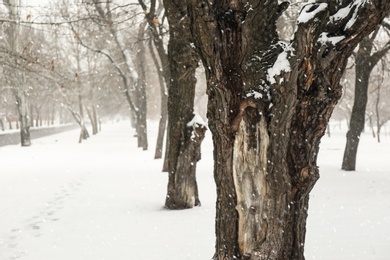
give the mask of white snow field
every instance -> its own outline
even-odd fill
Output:
[[[215,187],[212,174],[212,148],[209,130],[202,147],[202,159],[198,165],[198,183],[202,206],[191,210],[170,211],[163,208],[167,182],[167,174],[161,172],[162,160],[153,160],[156,123],[151,123],[149,136],[150,150],[145,152],[136,147],[136,140],[128,122],[104,124],[102,132],[81,144],[77,144],[79,131],[75,130],[34,140],[31,147],[23,148],[18,145],[0,147],[0,260],[22,259],[27,260],[133,260],[211,260],[214,250]],[[369,134],[364,134],[361,141],[356,172],[343,172],[340,168],[346,133],[334,132],[330,138],[323,137],[319,159],[321,177],[311,194],[311,201],[307,228],[306,259],[345,260],[390,260],[390,135],[382,136],[382,143],[378,144]]]

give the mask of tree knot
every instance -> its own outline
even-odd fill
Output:
[[[231,125],[231,129],[233,133],[236,133],[238,131],[239,127],[239,126],[247,108],[256,108],[256,107],[255,103],[247,99],[246,99],[241,102],[239,107],[239,111],[235,118],[232,120]]]

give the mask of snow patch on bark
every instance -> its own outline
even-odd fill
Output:
[[[351,17],[347,23],[344,28],[344,30],[348,30],[349,29],[354,25],[357,20],[358,12],[360,8],[361,7],[366,4],[372,2],[369,0],[356,0],[347,6],[338,10],[335,14],[330,17],[330,21],[334,23],[340,20],[344,19],[349,16],[352,11],[353,13]]]
[[[246,97],[252,97],[256,99],[260,99],[264,96],[262,94],[257,91],[253,90],[252,90],[246,94]]]
[[[330,43],[334,45],[336,45],[336,44],[346,38],[344,37],[346,36],[337,36],[329,37],[327,32],[322,32],[318,40],[318,42],[322,43],[323,44]]]
[[[289,72],[291,71],[291,67],[289,62],[287,58],[287,54],[286,49],[285,51],[281,52],[277,58],[277,59],[272,67],[268,69],[267,74],[268,72],[268,79],[271,84],[277,83],[274,77],[281,74],[282,71]]]
[[[207,125],[203,119],[199,114],[194,113],[194,116],[191,121],[187,123],[187,127],[196,127],[200,126],[207,127]]]
[[[313,19],[316,15],[322,11],[324,11],[328,6],[328,4],[326,3],[310,3],[303,7],[303,8],[297,20],[298,25],[299,24],[302,23],[306,23]]]

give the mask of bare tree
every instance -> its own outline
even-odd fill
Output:
[[[10,22],[6,24],[5,35],[5,44],[7,52],[10,53],[5,74],[6,80],[13,93],[16,100],[17,109],[19,117],[20,126],[21,146],[31,146],[30,131],[30,125],[28,97],[27,68],[26,68],[30,62],[30,60],[23,58],[25,57],[24,53],[29,52],[32,46],[32,42],[28,41],[28,35],[26,31],[25,33],[17,22]],[[20,1],[15,0],[4,1],[4,6],[7,8],[8,16],[11,21],[18,21],[20,18]]]
[[[117,20],[124,15],[127,20],[136,15],[132,12],[125,11],[119,15],[115,11],[121,8],[112,7],[114,1],[108,1],[104,2],[92,0],[82,3],[87,12],[86,17],[88,16],[89,26],[95,26],[101,34],[102,41],[97,41],[85,36],[83,29],[78,30],[75,25],[76,23],[72,19],[69,13],[65,12],[63,14],[75,36],[81,45],[87,49],[103,56],[109,60],[111,64],[118,74],[122,82],[124,94],[132,112],[135,116],[135,123],[137,132],[138,146],[146,150],[148,147],[146,128],[146,98],[143,87],[139,85],[140,81],[136,66],[130,48],[126,42],[121,30],[116,27],[123,23]]]
[[[365,117],[368,98],[368,91],[370,75],[373,69],[381,58],[387,53],[390,48],[390,41],[383,47],[378,50],[374,50],[374,41],[379,32],[380,28],[379,26],[374,33],[365,37],[359,44],[359,48],[356,54],[355,75],[355,93],[350,122],[349,126],[349,130],[347,133],[347,140],[343,158],[342,167],[343,170],[354,171],[356,167],[356,160],[359,141],[361,132],[363,131],[365,123]]]

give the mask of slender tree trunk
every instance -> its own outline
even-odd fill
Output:
[[[355,89],[355,93],[354,102],[351,115],[349,130],[347,133],[347,140],[343,158],[342,169],[349,171],[354,171],[356,167],[356,160],[358,147],[361,134],[364,128],[366,107],[368,98],[368,89],[370,74],[373,67],[369,66],[366,59],[369,58],[372,42],[369,46],[361,43],[356,59],[355,71],[356,71]]]
[[[145,13],[145,18],[149,25],[149,29],[159,58],[161,63],[162,74],[165,82],[166,87],[169,91],[171,82],[171,77],[170,62],[167,53],[165,52],[163,38],[163,33],[162,33],[164,26],[157,20],[163,10],[163,6],[160,4],[156,10],[156,0],[151,0],[149,9],[146,5],[143,0],[138,0]],[[168,131],[167,133],[165,155],[163,169],[163,171],[168,171],[169,142],[170,138],[169,136],[170,132]],[[166,10],[168,8],[165,6]]]
[[[95,100],[92,86],[90,86],[88,91],[89,107],[86,108],[88,117],[91,123],[92,129],[92,134],[95,135],[99,132],[98,125],[98,121],[96,109],[96,104]]]
[[[8,116],[6,117],[8,122],[9,128],[11,131],[13,129],[12,124],[12,119]]]
[[[97,106],[94,91],[96,83],[93,77],[92,78],[93,70],[97,68],[95,64],[95,68],[91,67],[91,63],[89,59],[88,61],[88,72],[89,78],[88,91],[89,107],[87,108],[88,116],[91,122],[92,128],[92,134],[95,135],[99,132],[98,121],[97,113],[96,108]]]
[[[341,169],[348,171],[354,171],[356,168],[356,160],[360,136],[364,129],[366,108],[368,97],[368,86],[371,72],[380,59],[386,54],[390,47],[389,42],[385,47],[379,51],[372,53],[373,47],[373,42],[378,31],[378,30],[374,32],[373,36],[366,36],[361,42],[356,56],[355,75],[356,73],[355,86],[355,94],[349,127],[349,131],[347,133],[347,138]]]
[[[214,260],[252,260],[304,260],[304,249],[310,192],[319,177],[317,162],[320,139],[325,133],[329,118],[341,94],[340,79],[345,69],[348,57],[361,39],[372,31],[390,11],[390,3],[375,1],[360,3],[349,1],[308,4],[304,7],[298,20],[296,33],[290,46],[279,42],[275,24],[278,17],[286,7],[286,2],[278,5],[278,1],[212,1],[190,0],[188,6],[192,32],[206,70],[207,82],[209,128],[213,134],[214,152],[214,176],[217,188],[216,219],[216,244]],[[356,16],[356,22],[352,24],[353,30],[343,34],[340,41],[318,40],[321,35],[338,35],[340,28],[346,28],[351,19],[349,15],[337,19],[329,18],[340,9],[349,7]]]
[[[0,123],[2,131],[5,131],[3,119],[1,117],[0,119]]]
[[[36,117],[35,126],[38,127],[41,125],[39,124],[41,121],[41,112],[40,114],[41,107],[37,106],[35,108],[36,113]]]
[[[20,120],[20,126],[21,146],[31,146],[30,132],[29,111],[28,96],[26,86],[25,71],[22,65],[25,65],[24,61],[20,58],[21,47],[19,41],[21,30],[20,24],[17,22],[14,23],[10,23],[5,29],[5,40],[6,52],[10,52],[11,56],[8,61],[11,66],[5,68],[6,72],[6,80],[9,85],[12,86],[12,90],[16,100],[17,107],[19,118],[19,122],[17,119],[16,127],[18,128]],[[8,12],[8,17],[12,20],[16,21],[20,20],[20,4],[14,0],[4,1],[4,5]],[[10,130],[12,126],[10,122]]]
[[[372,120],[372,115],[370,115],[368,116],[369,124],[373,138],[376,138],[376,136],[373,123]]]
[[[205,134],[206,128],[204,125],[196,121],[196,116],[194,116],[194,104],[196,80],[195,76],[195,72],[198,65],[199,58],[192,44],[192,37],[189,28],[189,20],[186,9],[186,3],[182,2],[174,4],[171,0],[166,0],[164,3],[169,24],[170,37],[168,48],[168,53],[171,77],[170,86],[168,94],[168,132],[169,139],[168,146],[168,171],[169,177],[165,207],[172,209],[177,209],[190,208],[200,205],[195,173],[197,161],[200,159],[200,146]]]
[[[153,42],[149,41],[149,48],[151,56],[155,65],[159,82],[160,90],[161,101],[160,108],[160,118],[159,122],[158,133],[154,159],[158,159],[162,158],[163,152],[163,145],[167,122],[168,116],[167,99],[168,95],[163,76],[162,69],[155,54],[152,43]]]
[[[30,122],[30,127],[34,127],[34,115],[33,111],[34,111],[32,103],[31,105],[30,103],[29,110],[30,116],[29,114]]]
[[[379,108],[380,98],[380,94],[381,84],[379,84],[378,87],[377,91],[377,95],[375,105],[375,110],[377,126],[377,140],[379,144],[381,140],[380,136],[381,124]]]
[[[147,150],[146,117],[146,104],[145,106],[145,110],[136,106],[135,96],[130,92],[133,88],[139,97],[146,96],[143,89],[139,89],[138,83],[139,81],[137,72],[135,69],[132,58],[130,55],[129,51],[124,42],[122,36],[114,26],[113,15],[110,5],[110,1],[108,1],[104,4],[97,0],[92,1],[99,16],[106,24],[110,33],[113,37],[120,56],[119,60],[116,59],[104,52],[97,50],[94,51],[104,55],[111,61],[114,67],[118,72],[122,80],[124,89],[124,93],[131,110],[130,113],[131,125],[136,128],[138,141],[142,148]],[[140,126],[138,124],[142,123],[143,122],[145,123]],[[82,44],[86,47],[89,46]]]
[[[24,91],[19,90],[16,96],[18,110],[20,126],[21,146],[31,146],[30,129],[29,111],[28,109],[27,98],[25,95]]]
[[[137,131],[138,147],[142,147],[143,151],[148,149],[147,128],[147,108],[146,85],[145,62],[145,42],[140,39],[144,39],[145,32],[145,28],[147,24],[144,20],[140,25],[138,35],[139,40],[138,45],[137,56],[136,54],[137,60],[138,82],[138,87],[136,91],[137,103],[138,110],[137,113]]]
[[[85,140],[89,138],[89,134],[87,129],[85,125],[84,114],[83,103],[81,94],[78,95],[79,107],[79,117],[80,115],[79,123],[81,130],[80,129],[80,134],[79,143],[81,143],[83,139],[84,140]]]

